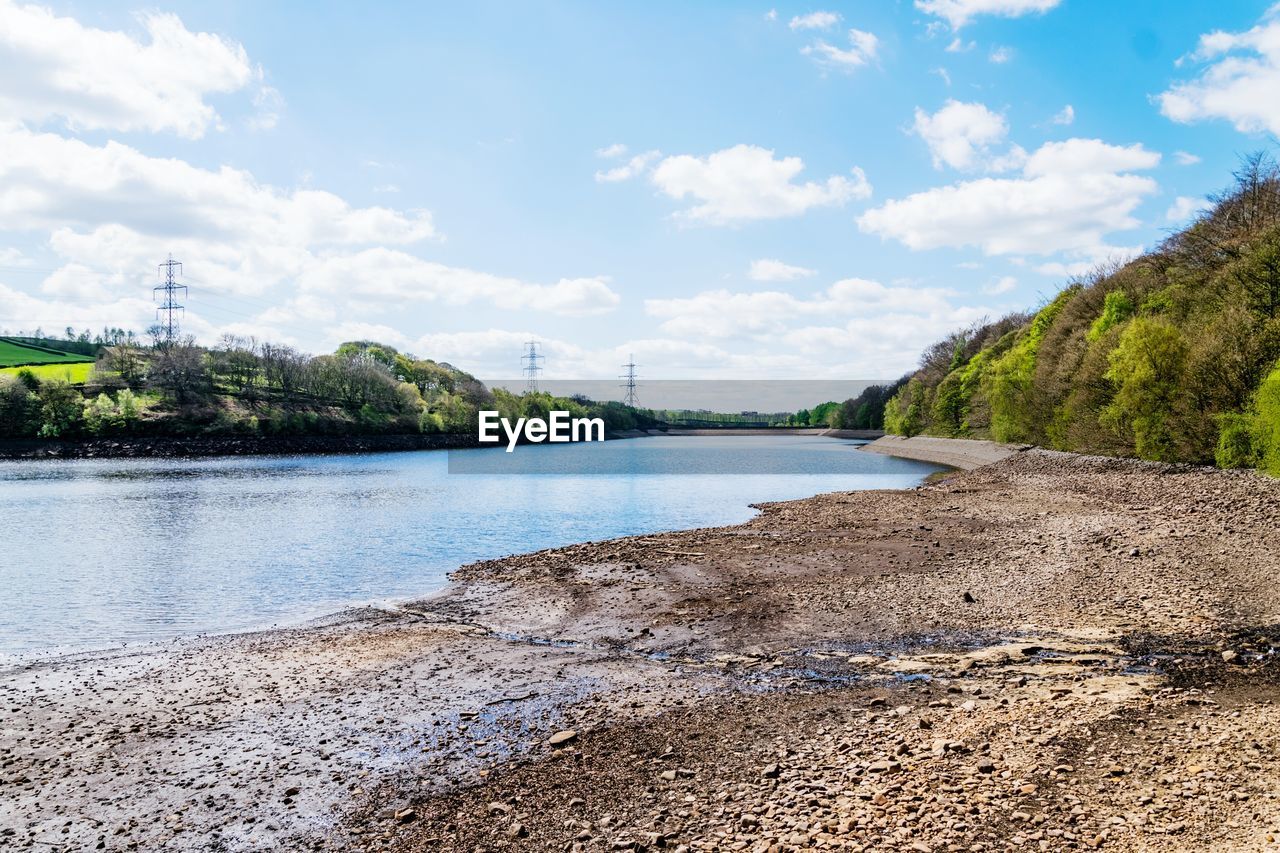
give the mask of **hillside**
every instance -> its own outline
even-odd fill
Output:
[[[1280,170],[1267,154],[1255,154],[1244,161],[1230,189],[1213,198],[1213,207],[1153,251],[1070,284],[1034,315],[1017,315],[955,333],[926,351],[919,368],[886,406],[885,427],[891,433],[983,438],[1040,445],[1056,449],[1173,462],[1215,463],[1223,467],[1256,467],[1280,477]]]
[[[5,337],[0,337],[0,368],[33,365],[81,363],[93,362],[93,356],[80,353],[69,352],[31,343],[27,343]]]

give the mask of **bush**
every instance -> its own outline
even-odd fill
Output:
[[[40,437],[57,438],[71,433],[76,427],[81,418],[83,407],[81,394],[65,380],[51,379],[40,383],[37,394],[39,401]]]
[[[22,437],[32,435],[38,428],[38,399],[19,378],[0,374],[0,435],[8,437]]]
[[[1243,414],[1229,414],[1219,416],[1219,438],[1214,461],[1220,468],[1252,468],[1258,466],[1260,458],[1254,443],[1254,427],[1253,418]]]
[[[1156,461],[1176,461],[1178,457],[1172,421],[1174,409],[1179,399],[1183,369],[1187,358],[1188,346],[1180,330],[1167,321],[1153,318],[1138,318],[1130,323],[1121,336],[1119,344],[1109,356],[1110,369],[1105,376],[1117,385],[1116,395],[1102,415],[1103,424],[1132,435],[1135,451],[1140,458]]]

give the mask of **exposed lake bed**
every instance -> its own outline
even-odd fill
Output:
[[[440,595],[312,628],[190,641],[168,649],[86,655],[9,669],[0,688],[9,715],[0,746],[5,765],[0,824],[19,848],[30,846],[193,849],[593,849],[625,846],[759,849],[854,844],[902,849],[1022,843],[1138,849],[1259,848],[1277,827],[1276,672],[1265,629],[1280,620],[1273,535],[1280,487],[1263,477],[1030,451],[918,489],[836,493],[766,506],[746,523],[569,546],[465,566]]]

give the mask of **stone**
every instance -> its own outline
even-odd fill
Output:
[[[557,748],[570,743],[576,740],[578,736],[576,730],[563,730],[551,736],[547,742],[550,747]]]

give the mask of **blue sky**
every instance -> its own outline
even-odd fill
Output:
[[[522,340],[542,340],[550,377],[612,376],[630,352],[651,377],[887,378],[910,369],[927,343],[978,318],[1032,307],[1093,265],[1152,246],[1227,182],[1240,154],[1269,144],[1280,129],[1280,17],[1263,2],[1175,3],[1066,0],[940,0],[804,5],[721,3],[330,4],[64,3],[36,6],[0,0],[0,330],[119,325],[141,330],[153,321],[153,268],[169,251],[185,263],[190,293],[185,328],[207,342],[231,332],[322,351],[347,338],[371,337],[493,377],[517,373]]]

